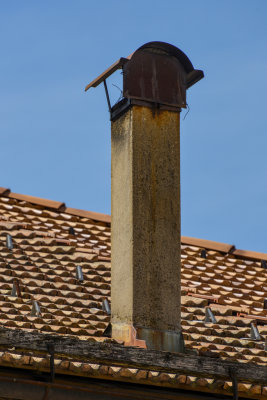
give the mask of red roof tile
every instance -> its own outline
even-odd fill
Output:
[[[234,255],[242,258],[248,258],[258,260],[263,260],[267,261],[267,254],[263,253],[255,252],[254,251],[240,250],[237,249],[233,251],[233,253]]]
[[[6,188],[0,187],[0,194],[1,196],[5,195],[9,195],[10,191],[10,189]]]
[[[228,253],[234,249],[234,245],[226,244],[212,241],[208,240],[199,239],[188,237],[182,236],[180,241],[184,244],[200,247],[201,248],[213,250],[221,252]]]
[[[76,216],[90,219],[94,220],[101,221],[109,223],[111,222],[111,218],[110,215],[107,215],[99,213],[82,210],[71,208],[67,207],[65,210],[66,213],[71,214]]]
[[[10,198],[14,198],[13,199],[25,201],[30,203],[39,205],[45,207],[52,208],[50,209],[60,210],[64,208],[65,206],[66,205],[62,202],[54,201],[26,195],[19,194],[11,192],[9,193],[3,193]]]

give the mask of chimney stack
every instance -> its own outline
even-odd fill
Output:
[[[111,318],[113,338],[132,344],[143,346],[145,341],[147,348],[177,352],[181,351],[183,345],[180,332],[180,207],[180,108],[186,108],[186,89],[191,86],[203,77],[203,72],[194,69],[190,61],[182,51],[170,44],[159,42],[150,42],[141,47],[126,59],[122,58],[89,85],[86,89],[104,82],[109,105],[106,78],[118,68],[123,68],[123,99],[110,109],[111,119],[111,261],[112,265],[111,284]]]

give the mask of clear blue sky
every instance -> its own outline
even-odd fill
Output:
[[[153,0],[133,1],[45,0],[0,0],[0,135],[1,139],[0,154],[1,186],[10,187],[12,191],[66,202],[68,206],[106,213],[110,213],[110,124],[103,86],[84,93],[84,86],[120,57],[128,55],[141,45],[149,41],[165,41],[177,46],[189,56],[195,68],[204,70],[205,78],[188,91],[189,113],[181,126],[182,234],[235,244],[239,248],[267,252],[267,0],[220,0],[163,1]],[[118,74],[108,81],[114,101],[121,94],[112,84],[120,85]]]

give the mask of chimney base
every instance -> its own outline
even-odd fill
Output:
[[[157,330],[146,328],[137,328],[137,334],[138,338],[144,340],[146,343],[147,349],[165,351],[179,353],[184,353],[185,349],[183,336],[181,331],[176,332],[174,331],[167,331]]]
[[[137,334],[136,329],[132,326],[134,325],[119,323],[112,323],[112,338],[116,340],[120,340],[123,341],[125,346],[134,346],[143,348],[147,348],[145,340],[143,340],[137,339]]]
[[[174,331],[169,331],[157,330],[146,328],[135,328],[133,325],[120,323],[112,323],[112,339],[123,341],[125,346],[134,346],[152,350],[164,351],[171,352],[180,353],[184,353],[185,349],[183,336],[181,331],[176,332]]]

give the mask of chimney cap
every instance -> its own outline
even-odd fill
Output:
[[[194,68],[191,62],[187,56],[186,57],[185,53],[175,46],[165,42],[157,41],[152,41],[154,42],[149,42],[145,44],[140,47],[132,54],[128,57],[132,57],[137,52],[144,49],[157,52],[157,53],[161,52],[163,54],[176,57],[181,63],[183,66],[186,72],[189,73],[194,70]]]
[[[187,56],[178,48],[168,43],[157,41],[149,42],[139,47],[136,51],[126,58],[121,58],[112,65],[105,71],[85,87],[85,91],[92,87],[96,87],[103,82],[118,69],[123,69],[124,71],[128,76],[124,81],[124,85],[123,92],[125,97],[132,97],[128,87],[129,75],[127,72],[129,64],[133,64],[139,58],[137,58],[140,53],[144,55],[143,60],[145,64],[148,62],[147,58],[144,53],[153,53],[155,56],[155,60],[161,55],[176,59],[182,68],[184,75],[184,81],[185,89],[187,89],[204,77],[203,71],[194,69],[193,65]],[[168,67],[165,63],[161,68],[166,70]],[[135,72],[138,71],[138,66],[134,68]],[[158,64],[161,65],[162,56]],[[134,98],[140,98],[140,96],[134,96]],[[151,64],[147,66],[151,69]],[[159,99],[151,99],[154,100],[161,100]],[[171,103],[173,105],[173,99]]]

